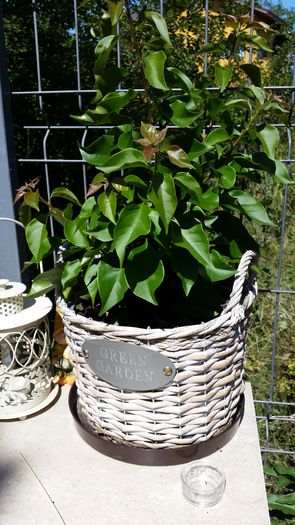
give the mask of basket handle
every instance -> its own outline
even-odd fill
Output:
[[[22,227],[23,230],[25,230],[25,228],[24,224],[17,220],[13,218],[4,217],[0,217],[0,221],[4,221],[11,222],[21,227]],[[43,263],[41,260],[39,264],[40,268],[40,273],[43,273]]]
[[[24,229],[25,229],[25,226],[19,221],[13,218],[4,217],[0,217],[0,221],[3,221],[12,222],[18,225]]]
[[[225,313],[229,311],[235,311],[243,307],[244,310],[250,309],[257,294],[257,287],[256,272],[250,268],[252,263],[258,262],[258,255],[254,251],[248,250],[242,256],[237,270],[229,300],[224,312]]]

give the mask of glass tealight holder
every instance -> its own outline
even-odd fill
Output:
[[[181,473],[182,490],[184,498],[195,506],[204,508],[216,505],[222,498],[225,490],[225,479],[224,475],[220,470],[213,466],[195,461],[185,466]]]

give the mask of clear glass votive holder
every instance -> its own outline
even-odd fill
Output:
[[[185,466],[181,472],[181,479],[183,496],[188,501],[198,507],[204,508],[216,505],[222,498],[225,490],[225,479],[224,474],[214,466],[196,461]]]

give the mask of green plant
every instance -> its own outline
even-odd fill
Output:
[[[103,35],[96,46],[94,72],[97,92],[91,107],[83,115],[72,117],[85,125],[107,126],[89,146],[78,145],[83,159],[87,164],[92,178],[86,201],[82,204],[71,190],[62,187],[54,189],[49,200],[40,195],[35,181],[26,184],[18,190],[16,200],[23,199],[19,213],[26,227],[26,239],[33,256],[30,263],[38,263],[49,256],[58,245],[64,245],[63,261],[34,279],[30,293],[36,295],[51,291],[59,282],[64,298],[86,311],[90,305],[110,322],[131,323],[170,324],[186,324],[208,319],[218,314],[227,296],[231,279],[241,254],[247,249],[259,250],[258,245],[249,232],[251,222],[256,221],[268,227],[274,227],[261,201],[247,191],[247,183],[260,184],[265,170],[282,183],[291,182],[285,165],[275,157],[280,138],[278,130],[270,121],[287,112],[281,100],[264,92],[259,66],[238,64],[234,59],[241,45],[269,49],[263,37],[249,34],[249,17],[232,18],[234,28],[222,50],[228,60],[226,68],[216,63],[214,80],[196,74],[191,80],[181,69],[175,67],[169,34],[164,18],[157,12],[145,10],[144,17],[133,17],[131,1],[115,2],[109,1],[102,22]],[[131,74],[116,65],[116,46],[120,39],[116,32],[117,23],[124,16],[129,24],[130,39],[126,44],[134,57],[133,72],[141,81],[141,90],[130,89],[124,82]],[[53,237],[49,234],[50,217],[58,223],[57,235]],[[217,44],[202,51],[218,55],[221,51]],[[141,32],[151,35],[147,42],[141,38]],[[65,207],[60,204],[65,200],[69,202]]]
[[[295,515],[295,494],[294,490],[295,484],[295,468],[290,466],[285,466],[278,463],[272,467],[266,466],[264,468],[267,478],[271,480],[272,488],[272,492],[268,497],[268,502],[271,513],[271,523],[274,525],[281,523],[288,524],[293,524],[295,520],[291,517]]]

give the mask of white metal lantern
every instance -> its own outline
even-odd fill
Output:
[[[26,288],[24,284],[16,282],[10,282],[6,279],[0,279],[0,316],[8,316],[17,313],[23,309],[23,295],[22,295]]]
[[[22,418],[40,410],[52,402],[58,392],[58,386],[52,384],[50,372],[49,351],[50,339],[47,315],[52,307],[51,301],[45,297],[41,297],[34,299],[22,296],[25,286],[20,283],[13,283],[3,279],[0,283],[0,419],[9,419]]]
[[[50,372],[50,366],[49,353],[50,339],[47,315],[52,307],[51,301],[45,297],[41,297],[34,299],[23,296],[26,287],[22,283],[10,282],[6,279],[0,279],[0,420],[24,418],[48,406],[56,397],[59,391],[58,385],[52,383]],[[12,218],[0,217],[0,221],[7,221],[24,228],[22,223]]]

